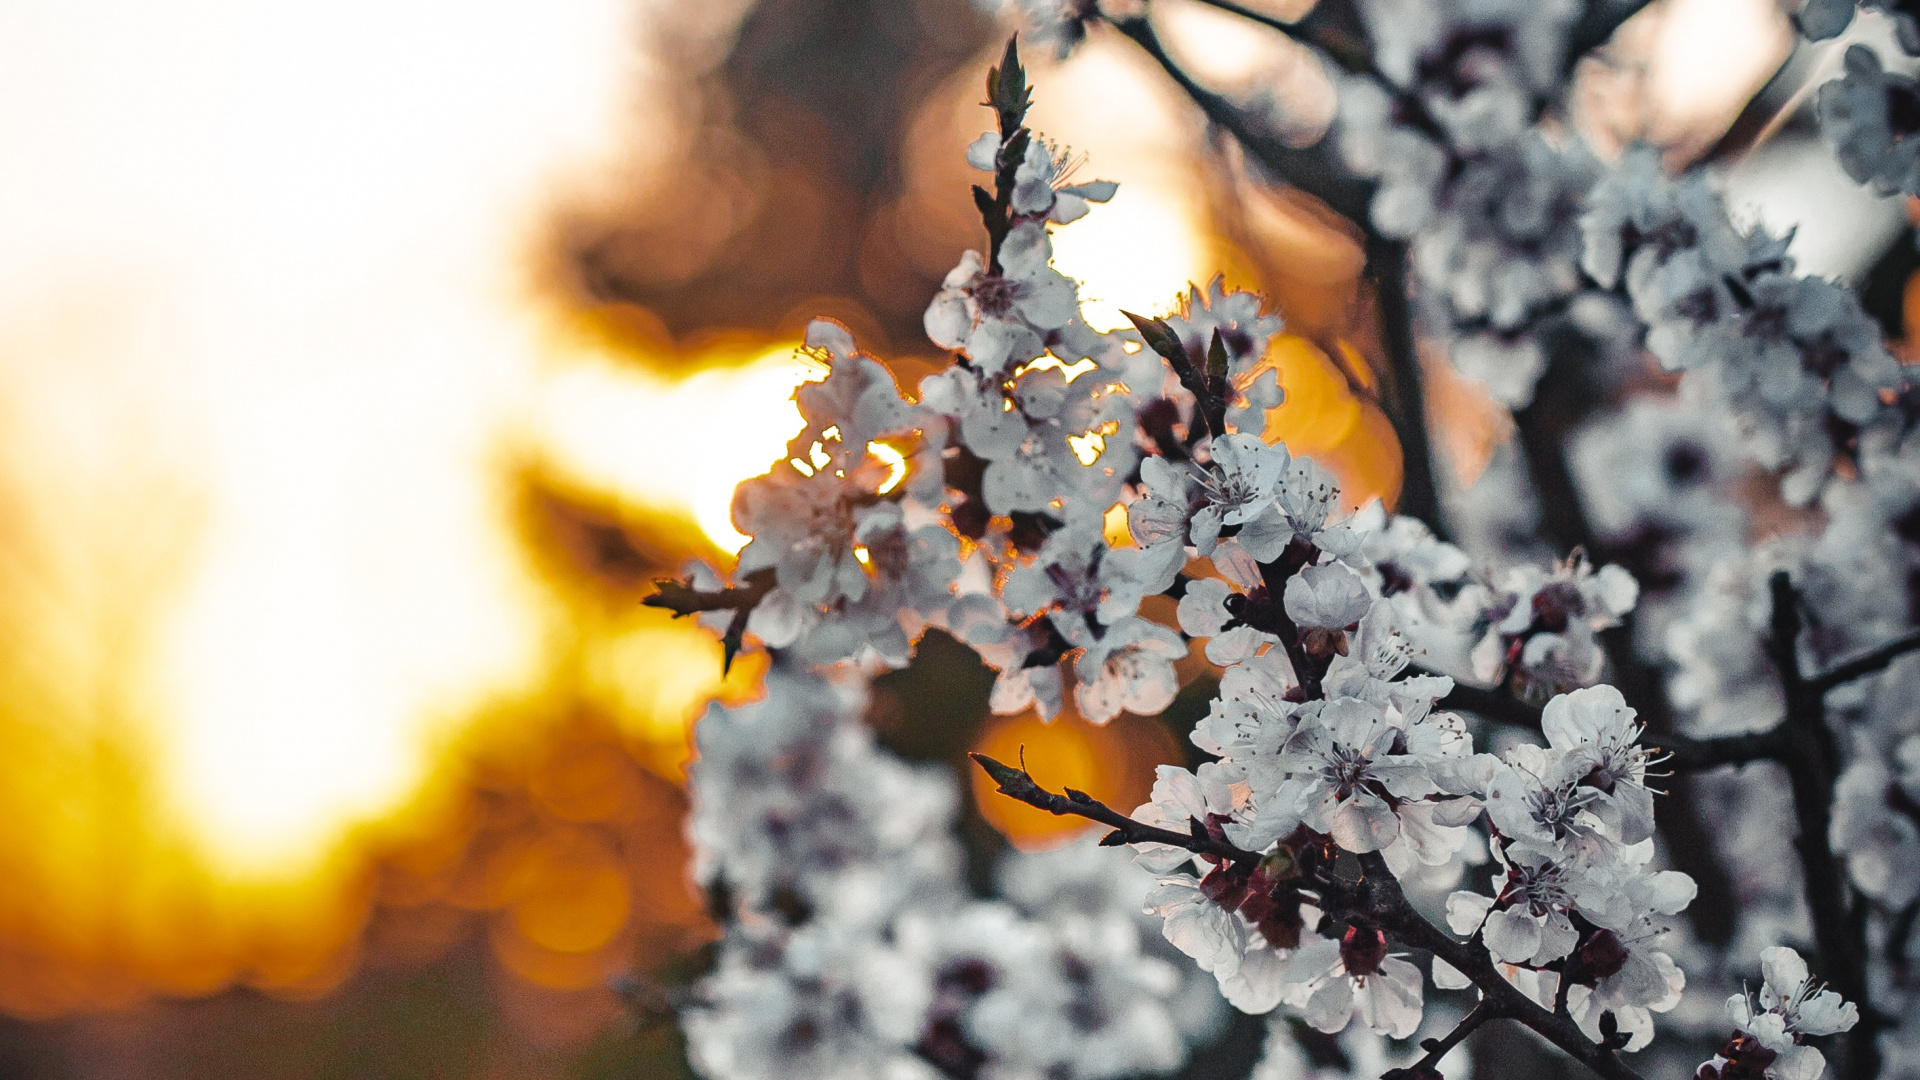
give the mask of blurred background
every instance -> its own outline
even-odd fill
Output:
[[[667,1003],[712,934],[685,871],[683,779],[693,720],[709,700],[751,697],[760,672],[750,657],[722,680],[716,641],[637,602],[692,557],[724,565],[743,541],[727,520],[732,483],[765,470],[800,424],[788,395],[811,372],[793,350],[809,317],[838,317],[909,386],[944,362],[919,331],[922,308],[963,249],[981,243],[962,149],[986,124],[979,84],[1008,31],[967,0],[346,0],[330,4],[0,0],[0,1075],[11,1078],[670,1077],[685,1073]],[[1118,324],[1120,307],[1162,313],[1215,274],[1269,296],[1289,329],[1270,357],[1288,394],[1267,432],[1338,472],[1350,504],[1398,494],[1400,447],[1376,404],[1377,329],[1355,229],[1308,198],[1261,181],[1141,53],[1099,33],[1067,62],[1034,54],[1037,129],[1089,157],[1081,175],[1120,181],[1119,196],[1058,236],[1059,266],[1082,282],[1094,323]],[[1614,141],[1651,135],[1684,156],[1713,152],[1763,86],[1780,104],[1830,55],[1795,57],[1799,81],[1774,78],[1795,44],[1772,0],[1661,0],[1636,17],[1583,75],[1581,106]],[[1178,760],[1213,684],[1197,654],[1172,711],[1104,726],[985,715],[987,674],[965,650],[935,637],[913,669],[882,679],[871,719],[897,752],[928,761],[1027,748],[1038,776],[1128,807],[1144,799],[1154,763]],[[1302,144],[1318,137],[1334,107],[1326,75],[1287,41],[1193,2],[1153,2],[1180,61]],[[1817,201],[1857,226],[1834,251],[1799,251],[1813,270],[1856,277],[1906,224],[1786,133],[1730,173],[1756,213],[1790,222]],[[1456,482],[1468,483],[1507,434],[1504,410],[1441,364],[1428,369],[1430,407]],[[974,854],[1062,842],[1072,822],[977,797],[964,828]]]

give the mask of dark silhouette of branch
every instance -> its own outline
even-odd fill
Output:
[[[643,599],[642,605],[669,610],[677,618],[696,613],[729,610],[734,613],[723,635],[723,675],[730,670],[731,664],[742,647],[747,624],[753,610],[777,584],[776,571],[770,567],[748,573],[746,585],[708,592],[695,589],[689,584],[670,579],[656,580],[656,593]]]
[[[1368,232],[1365,239],[1366,269],[1379,307],[1382,349],[1386,368],[1380,401],[1400,443],[1404,463],[1401,490],[1394,510],[1416,517],[1427,523],[1436,535],[1444,540],[1448,534],[1442,517],[1424,393],[1423,373],[1414,334],[1407,279],[1408,255],[1406,243]]]
[[[1806,679],[1808,687],[1822,693],[1883,669],[1900,656],[1920,649],[1920,631],[1915,631],[1884,644],[1863,655],[1842,663],[1826,672]]]
[[[1324,142],[1305,148],[1291,147],[1251,119],[1230,100],[1202,86],[1172,58],[1145,17],[1114,21],[1111,25],[1145,50],[1199,107],[1211,123],[1233,137],[1268,175],[1314,196],[1358,225],[1366,239],[1367,270],[1380,309],[1382,346],[1385,362],[1381,405],[1394,428],[1404,457],[1402,488],[1395,510],[1422,519],[1444,538],[1421,376],[1407,291],[1405,244],[1379,235],[1370,224],[1371,184],[1349,174],[1332,156]],[[1315,44],[1331,52],[1343,39],[1326,31]],[[1391,93],[1401,93],[1389,83],[1383,83]]]
[[[1843,1055],[1835,1074],[1847,1080],[1870,1080],[1879,1073],[1880,1058],[1875,1039],[1880,1025],[1867,993],[1865,923],[1854,918],[1846,873],[1829,842],[1832,800],[1839,759],[1835,737],[1826,722],[1823,686],[1802,676],[1797,649],[1802,623],[1798,598],[1787,571],[1776,571],[1769,580],[1771,618],[1764,649],[1776,671],[1786,703],[1786,717],[1776,730],[1784,745],[1776,758],[1788,774],[1794,803],[1805,895],[1813,927],[1819,969],[1837,991],[1860,1007],[1861,1020],[1842,1040]]]
[[[1673,734],[1646,737],[1642,744],[1671,772],[1688,773],[1761,760],[1776,760],[1787,744],[1777,727],[1766,731],[1699,739]],[[1541,710],[1500,687],[1486,688],[1456,683],[1454,690],[1436,701],[1436,708],[1466,710],[1496,722],[1538,731],[1541,725]]]
[[[1648,739],[1645,743],[1650,752],[1664,756],[1663,765],[1671,771],[1681,773],[1698,772],[1729,765],[1738,765],[1763,760],[1777,760],[1785,750],[1786,742],[1777,727],[1763,732],[1745,733],[1702,739],[1692,739],[1681,736],[1667,736]]]
[[[1589,522],[1564,454],[1565,436],[1584,422],[1604,396],[1594,381],[1591,342],[1564,332],[1546,341],[1551,359],[1530,404],[1514,414],[1519,447],[1539,505],[1539,535],[1558,551],[1584,550],[1598,562],[1607,562],[1609,551]],[[1656,823],[1676,868],[1695,878],[1700,894],[1688,913],[1695,928],[1708,941],[1722,946],[1732,940],[1738,903],[1732,876],[1721,862],[1690,776],[1679,770],[1667,783],[1668,798]],[[1664,745],[1679,738],[1661,670],[1641,658],[1633,645],[1633,618],[1630,613],[1622,624],[1598,635],[1608,660],[1609,679],[1638,714],[1651,740]]]
[[[1372,195],[1371,185],[1350,175],[1332,156],[1323,143],[1304,148],[1290,147],[1271,132],[1264,130],[1227,98],[1201,85],[1173,59],[1145,17],[1111,21],[1111,25],[1142,48],[1197,105],[1211,123],[1233,136],[1273,177],[1311,194],[1365,230],[1370,229],[1368,209]]]
[[[1651,0],[1596,0],[1586,6],[1582,16],[1569,31],[1563,63],[1565,72],[1570,74],[1581,59],[1592,50],[1606,43],[1620,26],[1648,5]]]
[[[1497,1018],[1501,1013],[1489,1000],[1483,998],[1469,1014],[1444,1037],[1424,1039],[1420,1044],[1425,1053],[1419,1060],[1405,1068],[1390,1070],[1382,1075],[1381,1080],[1436,1080],[1440,1075],[1437,1067],[1440,1060],[1469,1035],[1487,1021]]]
[[[1190,832],[1185,834],[1145,824],[1119,813],[1083,792],[1068,788],[1061,794],[1049,792],[1036,783],[1024,767],[1016,768],[979,753],[969,753],[970,757],[994,780],[1000,793],[1055,815],[1076,815],[1107,825],[1114,830],[1101,840],[1102,846],[1143,843],[1156,843],[1183,848],[1197,854],[1221,861],[1240,862],[1259,862],[1260,855],[1242,849],[1211,833],[1204,823],[1194,819]]]

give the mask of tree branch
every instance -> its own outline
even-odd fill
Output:
[[[1112,21],[1114,27],[1146,51],[1203,111],[1210,122],[1229,134],[1271,175],[1319,199],[1363,230],[1368,270],[1380,311],[1387,394],[1381,403],[1401,445],[1403,460],[1402,490],[1395,510],[1423,520],[1444,538],[1421,376],[1407,292],[1405,244],[1379,235],[1372,227],[1370,213],[1372,185],[1350,175],[1330,157],[1324,141],[1306,149],[1293,147],[1255,126],[1233,102],[1199,84],[1169,54],[1146,18]],[[1333,54],[1335,35],[1324,32],[1314,44]],[[1285,25],[1259,16],[1257,20],[1299,37]],[[1382,84],[1392,93],[1404,95],[1382,77]],[[1254,17],[1236,4],[1225,9]]]
[[[1082,792],[1069,788],[1064,795],[1049,792],[1037,784],[1025,769],[1009,766],[980,753],[969,753],[970,757],[997,783],[999,793],[1058,816],[1076,815],[1110,826],[1114,831],[1101,841],[1102,846],[1118,846],[1122,844],[1155,843],[1177,847],[1221,861],[1236,862],[1258,862],[1261,856],[1245,850],[1211,834],[1204,823],[1194,820],[1192,830],[1185,834],[1145,824],[1121,814]]]
[[[1807,685],[1815,691],[1824,692],[1884,669],[1895,659],[1909,652],[1920,650],[1920,631],[1915,631],[1884,644],[1863,655],[1842,663],[1826,672],[1806,680]]]
[[[1673,734],[1648,736],[1642,743],[1649,752],[1664,759],[1663,763],[1673,772],[1688,773],[1761,760],[1776,760],[1786,747],[1777,727],[1766,731],[1699,739]],[[1538,731],[1541,726],[1541,710],[1523,701],[1501,688],[1485,688],[1456,683],[1454,689],[1436,702],[1436,708],[1466,710],[1496,722]]]
[[[1201,85],[1172,58],[1145,17],[1109,21],[1112,26],[1142,48],[1195,103],[1211,123],[1232,135],[1273,177],[1299,188],[1329,205],[1334,210],[1370,232],[1368,208],[1372,197],[1372,185],[1356,180],[1334,161],[1321,143],[1309,148],[1290,147],[1272,134],[1257,129],[1231,101]]]
[[[1421,367],[1413,326],[1413,315],[1408,297],[1408,254],[1406,244],[1368,232],[1365,239],[1366,272],[1372,281],[1380,315],[1381,341],[1386,367],[1381,403],[1401,445],[1403,464],[1402,484],[1394,511],[1416,517],[1427,523],[1438,538],[1446,539],[1448,534],[1441,516],[1435,461],[1430,437]]]
[[[730,671],[731,664],[743,646],[744,636],[751,613],[765,596],[777,586],[777,573],[772,567],[749,572],[744,586],[724,588],[710,592],[695,589],[691,585],[670,579],[656,580],[656,593],[642,599],[641,605],[669,610],[677,618],[696,613],[731,610],[733,614],[723,635],[723,675]]]
[[[1591,1042],[1570,1017],[1554,1015],[1515,988],[1499,973],[1487,951],[1454,940],[1414,909],[1378,851],[1358,855],[1365,876],[1352,883],[1329,877],[1321,878],[1323,909],[1338,918],[1343,911],[1379,927],[1408,945],[1428,951],[1472,979],[1493,1015],[1511,1018],[1525,1025],[1607,1080],[1640,1080],[1637,1074],[1620,1060],[1612,1048]]]
[[[1778,727],[1765,731],[1699,739],[1693,739],[1675,735],[1655,737],[1645,743],[1650,752],[1665,755],[1664,763],[1672,772],[1685,773],[1704,771],[1723,766],[1744,764],[1761,760],[1778,760],[1787,745]]]
[[[1595,383],[1589,344],[1575,335],[1559,335],[1545,344],[1551,358],[1530,404],[1514,414],[1520,449],[1540,507],[1539,535],[1557,550],[1584,549],[1599,562],[1609,555],[1587,517],[1564,453],[1565,436],[1582,424],[1605,395]],[[1738,904],[1732,877],[1720,860],[1691,778],[1682,771],[1668,781],[1668,799],[1656,823],[1676,867],[1696,880],[1700,893],[1688,916],[1703,938],[1722,947],[1732,940]],[[1676,739],[1674,718],[1661,671],[1638,656],[1633,643],[1632,615],[1620,625],[1599,635],[1613,681],[1655,741],[1665,743]]]
[[[1861,1021],[1843,1038],[1844,1055],[1836,1074],[1846,1080],[1871,1080],[1879,1071],[1876,1012],[1870,1005],[1865,966],[1867,952],[1863,924],[1851,918],[1846,871],[1830,847],[1831,804],[1837,775],[1838,749],[1826,722],[1823,687],[1804,678],[1798,664],[1798,641],[1802,626],[1798,597],[1787,571],[1776,571],[1769,579],[1771,610],[1769,633],[1763,648],[1777,672],[1786,702],[1786,716],[1777,729],[1784,744],[1777,759],[1788,773],[1794,804],[1805,895],[1813,928],[1819,969],[1837,991],[1860,1007]]]
[[[1437,1066],[1442,1058],[1469,1035],[1485,1023],[1502,1015],[1489,999],[1483,997],[1473,1010],[1445,1036],[1439,1039],[1429,1038],[1419,1044],[1426,1053],[1408,1068],[1390,1070],[1382,1075],[1381,1080],[1429,1080],[1440,1076]]]
[[[1565,73],[1570,75],[1580,59],[1592,50],[1606,43],[1620,26],[1648,5],[1650,0],[1594,0],[1569,31],[1563,63]]]

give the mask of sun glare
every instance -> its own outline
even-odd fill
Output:
[[[1202,188],[1191,160],[1199,150],[1199,124],[1142,55],[1110,37],[1095,37],[1053,73],[1043,75],[1055,92],[1038,98],[1030,119],[1036,130],[1088,157],[1073,176],[1075,180],[1112,179],[1121,183],[1114,200],[1054,234],[1056,267],[1081,283],[1085,318],[1098,330],[1127,326],[1122,310],[1161,311],[1191,283],[1210,279],[1214,254]]]
[[[608,358],[584,358],[560,367],[544,384],[532,437],[568,479],[657,510],[690,515],[712,542],[733,553],[748,540],[731,526],[732,490],[739,480],[765,473],[805,424],[792,395],[798,384],[825,374],[790,342],[759,350],[742,364],[735,355],[707,356],[710,363],[724,364],[675,381],[651,376]]]
[[[343,977],[365,899],[351,899],[342,840],[358,825],[401,816],[460,729],[495,703],[554,693],[556,620],[573,617],[515,533],[515,467],[527,463],[639,513],[692,523],[723,552],[745,543],[730,519],[733,483],[765,472],[803,425],[791,394],[821,370],[785,340],[707,347],[675,378],[555,332],[562,321],[527,285],[541,227],[557,202],[641,176],[631,145],[673,146],[672,132],[636,132],[635,88],[651,79],[624,0],[468,5],[411,0],[289,7],[224,1],[165,8],[93,1],[0,10],[0,466],[10,528],[0,534],[0,742],[2,955],[21,941],[92,971],[115,971],[111,986],[14,979],[0,954],[0,1011],[39,1016],[159,989],[198,994],[239,978],[276,989],[324,987]],[[1138,57],[1099,41],[1052,76],[1035,123],[1092,157],[1083,176],[1121,180],[1119,197],[1059,234],[1059,266],[1083,283],[1091,323],[1115,327],[1124,308],[1162,312],[1216,257],[1191,159],[1199,128]],[[751,659],[722,688],[713,638],[644,610],[577,648],[574,690],[615,714],[646,768],[671,778],[686,761],[686,730],[706,697],[751,692]],[[564,953],[629,918],[627,894],[607,888],[603,925],[572,927],[526,915],[517,933]],[[907,465],[894,446],[870,446],[898,485]]]
[[[89,496],[103,479],[142,469],[171,497],[161,513],[140,504],[56,541],[82,551],[154,546],[162,525],[177,532],[146,572],[165,583],[120,633],[127,662],[110,671],[64,671],[85,698],[117,700],[156,751],[157,788],[205,853],[237,875],[293,873],[322,857],[344,823],[389,809],[418,781],[434,725],[529,677],[539,646],[535,592],[507,534],[495,446],[540,369],[541,343],[518,269],[547,191],[612,159],[631,124],[626,107],[639,63],[623,2],[458,4],[350,2],[316,7],[215,3],[160,9],[133,4],[15,5],[0,15],[0,373],[8,404],[43,420],[9,428],[8,455],[50,503]]]

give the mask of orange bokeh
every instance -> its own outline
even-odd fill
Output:
[[[1055,792],[1071,786],[1125,812],[1149,799],[1156,765],[1182,761],[1180,750],[1170,733],[1158,720],[1123,713],[1107,725],[1094,725],[1070,710],[1048,724],[1031,712],[989,719],[975,746],[975,751],[1008,763],[1024,762],[1038,783]],[[1053,815],[998,794],[992,781],[980,770],[971,770],[972,791],[982,817],[1019,849],[1044,851],[1096,827],[1078,817]]]

